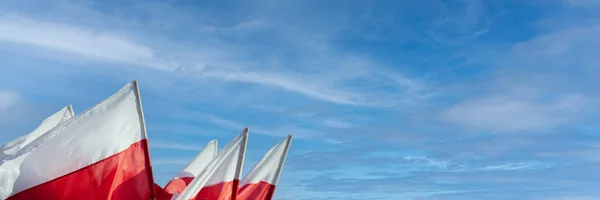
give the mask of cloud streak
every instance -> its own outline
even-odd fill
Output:
[[[137,64],[162,69],[166,67],[156,63],[155,53],[153,49],[137,43],[123,37],[87,28],[49,22],[35,20],[18,16],[10,16],[2,15],[0,18],[0,41],[23,44],[56,50],[64,51],[90,57],[94,59],[128,63],[129,64]]]
[[[260,70],[262,64],[269,64],[247,62],[243,59],[230,61],[229,57],[236,57],[231,53],[224,53],[228,49],[218,48],[218,44],[203,48],[217,48],[216,52],[193,50],[189,53],[183,53],[182,49],[190,49],[182,44],[175,44],[176,48],[171,48],[176,52],[164,53],[168,50],[158,50],[155,44],[144,44],[133,39],[135,34],[122,34],[123,31],[88,27],[34,19],[18,15],[1,15],[0,20],[0,41],[27,45],[31,47],[57,50],[83,56],[101,62],[115,62],[125,64],[142,66],[187,76],[202,78],[215,78],[219,80],[243,83],[250,83],[270,86],[318,100],[339,104],[370,106],[395,106],[401,103],[405,103],[405,99],[412,101],[421,101],[422,99],[410,97],[412,95],[421,96],[423,86],[405,77],[399,79],[390,77],[402,77],[389,71],[385,72],[390,75],[382,76],[384,72],[379,72],[376,64],[366,59],[354,56],[338,55],[334,52],[329,52],[328,64],[339,64],[347,66],[337,66],[333,69],[353,65],[357,68],[372,69],[363,75],[356,74],[348,76],[338,71],[322,70],[327,73],[317,76],[290,71],[285,73]],[[376,85],[396,85],[398,91],[406,94],[390,96],[384,93],[360,89],[350,84],[355,78],[366,79]],[[170,55],[179,54],[176,62]]]
[[[537,131],[542,131],[568,124],[576,120],[578,115],[583,112],[584,108],[589,106],[589,100],[584,96],[575,94],[564,96],[554,101],[545,103],[505,96],[490,96],[459,103],[451,107],[442,114],[442,119],[445,121],[468,127],[476,130],[494,133],[513,133]]]
[[[194,145],[175,143],[156,142],[152,142],[151,146],[152,148],[161,149],[181,150],[188,151],[199,151],[203,149],[204,147],[205,146],[198,145]]]

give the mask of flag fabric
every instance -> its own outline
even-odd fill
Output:
[[[42,122],[35,130],[28,134],[20,137],[12,141],[8,142],[4,144],[0,147],[0,162],[4,158],[15,154],[22,148],[45,133],[59,124],[69,119],[74,116],[74,113],[71,105],[68,105],[52,115],[42,121]]]
[[[173,193],[170,193],[166,191],[159,185],[155,183],[154,184],[154,188],[155,192],[156,200],[168,200],[172,198],[173,197]]]
[[[248,128],[244,128],[242,132],[230,141],[217,155],[200,174],[196,175],[192,182],[188,185],[184,191],[178,195],[174,195],[172,199],[183,200],[195,199],[198,200],[226,200],[235,199],[239,183],[245,153],[248,134]]]
[[[186,187],[194,178],[194,176],[198,174],[214,159],[217,154],[217,150],[218,146],[217,140],[211,140],[201,151],[182,171],[177,174],[175,178],[168,183],[165,187],[165,191],[172,194],[177,193],[181,193]]]
[[[291,144],[292,136],[288,135],[286,139],[276,145],[268,151],[258,164],[256,164],[252,170],[245,176],[241,182],[240,188],[237,195],[237,200],[271,200],[273,196],[276,186],[282,171],[285,160]]]
[[[14,155],[0,162],[0,199],[21,200],[42,199],[53,200],[80,199],[141,200],[154,198],[154,184],[149,157],[147,138],[143,116],[143,111],[137,81],[132,81],[110,97],[99,104],[60,124],[25,146]]]

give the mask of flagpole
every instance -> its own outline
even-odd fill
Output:
[[[70,112],[71,116],[75,116],[74,109],[73,111],[72,105],[68,105],[68,111]]]
[[[153,199],[156,199],[156,194],[154,186],[154,182],[152,166],[150,161],[149,144],[144,116],[139,87],[137,80],[133,80],[132,83],[134,87],[136,97],[137,101],[137,107],[141,124],[141,131],[143,135],[143,138],[145,138],[146,142],[143,148],[144,148],[144,152],[145,156],[147,159],[146,166],[147,164],[148,175],[150,179],[149,185]]]
[[[275,185],[277,185],[279,179],[288,153],[291,143],[292,137],[294,137],[290,134],[289,134],[286,139],[287,139],[282,157],[281,157],[279,165],[277,170],[272,184]],[[267,199],[271,200],[274,194],[274,190],[267,194]]]
[[[287,156],[291,143],[292,138],[293,136],[291,135],[287,135],[288,139],[285,145],[284,153],[283,154],[281,159],[280,160],[279,166],[277,171],[276,171],[274,183],[272,184],[276,185],[277,184]]]
[[[248,136],[249,132],[249,128],[245,126],[244,131],[245,131],[243,139],[240,150],[240,154],[238,156],[238,160],[236,172],[234,180],[234,185],[232,188],[232,196],[231,200],[236,200],[240,182],[241,176],[241,172],[243,168],[243,164],[245,156],[246,149]]]
[[[214,142],[215,140],[215,144],[214,147],[215,145],[214,149],[214,153],[215,151],[213,158],[214,159],[218,153],[218,140],[215,139]]]

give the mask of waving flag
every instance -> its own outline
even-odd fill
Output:
[[[6,143],[0,147],[0,160],[7,156],[16,154],[19,150],[51,129],[58,125],[58,124],[67,120],[74,116],[74,113],[71,105],[70,105],[63,108],[49,117],[42,121],[42,123],[35,130],[28,134],[20,137],[12,141]]]
[[[154,198],[153,181],[142,109],[137,82],[133,81],[101,103],[60,124],[25,146],[14,155],[7,158],[0,164],[0,199],[23,200],[40,199],[51,200],[82,199],[141,200]]]
[[[178,195],[174,195],[172,199],[183,200],[195,199],[198,200],[226,200],[235,199],[236,196],[244,158],[248,134],[248,128],[245,128],[241,133],[230,141],[217,155],[200,174],[197,175],[194,179],[182,193]]]
[[[241,183],[241,189],[238,191],[237,200],[271,200],[273,196],[277,183],[281,174],[284,163],[291,144],[292,136],[288,135],[286,139],[279,143],[268,151],[259,163],[251,170],[249,174],[245,176]]]
[[[194,178],[194,176],[200,173],[209,163],[217,155],[217,151],[218,145],[217,140],[211,140],[206,146],[182,171],[178,173],[176,177],[168,183],[165,187],[165,191],[172,194],[175,193],[181,193],[186,187]]]

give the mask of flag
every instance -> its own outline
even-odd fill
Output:
[[[258,164],[256,164],[252,170],[245,176],[241,182],[240,190],[238,191],[237,200],[271,200],[273,196],[277,183],[281,174],[284,163],[293,137],[289,134],[286,139],[276,145],[268,151]]]
[[[244,128],[242,132],[230,141],[217,155],[200,174],[196,175],[194,179],[181,194],[173,196],[172,199],[183,200],[195,199],[198,200],[226,200],[235,199],[239,183],[245,152],[248,134],[248,128]]]
[[[8,142],[4,144],[0,147],[0,160],[4,160],[5,157],[16,154],[19,150],[28,144],[32,141],[36,139],[46,132],[58,125],[58,124],[67,120],[74,116],[74,113],[71,105],[68,105],[44,120],[42,122],[35,130],[28,134],[20,137],[12,141]]]
[[[173,196],[173,194],[166,191],[159,185],[155,183],[154,182],[155,198],[156,196],[155,200],[168,200],[172,198]]]
[[[217,152],[218,145],[217,140],[211,140],[205,147],[182,171],[178,173],[176,177],[168,183],[165,187],[165,191],[172,194],[175,193],[181,193],[186,187],[194,178],[194,176],[200,173],[209,163],[216,156]]]
[[[102,199],[121,200],[138,199],[142,200],[154,198],[153,177],[149,157],[147,139],[139,90],[136,81],[132,81],[110,97],[99,104],[60,124],[28,144],[13,156],[0,163],[0,199],[17,200],[43,199],[50,200],[75,199]]]

